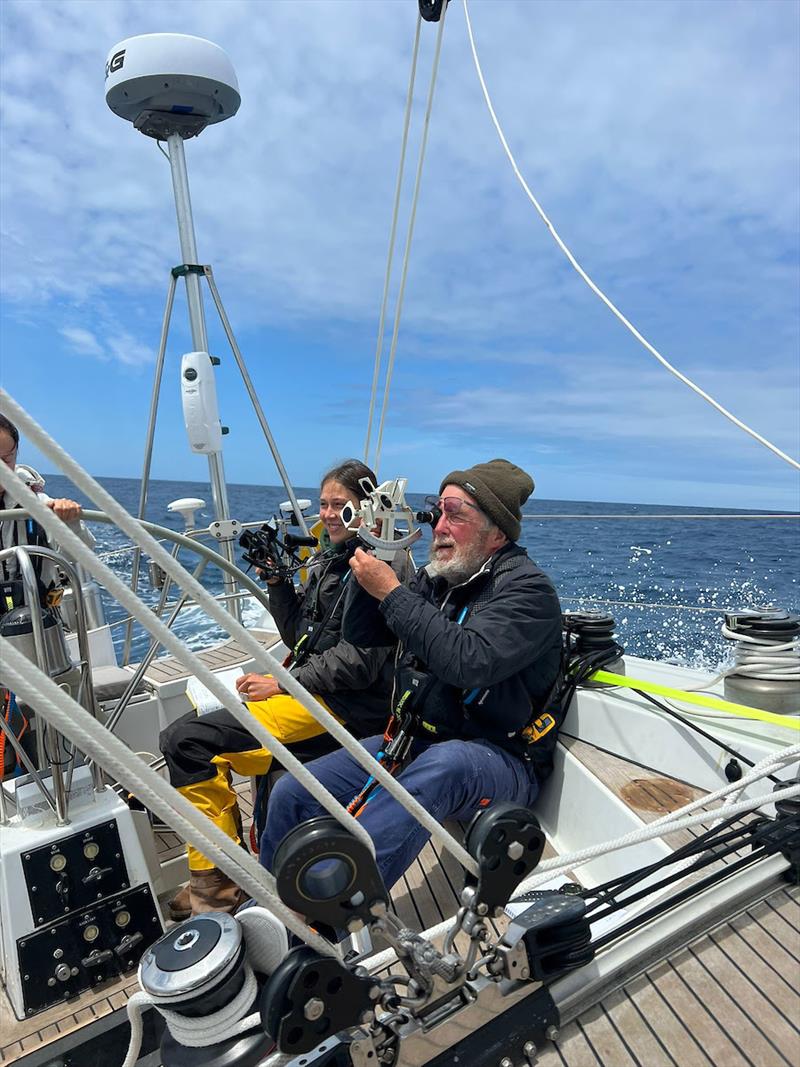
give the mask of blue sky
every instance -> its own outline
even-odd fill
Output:
[[[331,460],[362,451],[416,5],[411,0],[56,2],[6,0],[0,7],[2,55],[1,382],[95,475],[138,476],[168,270],[179,258],[168,164],[154,145],[112,114],[104,102],[103,69],[109,47],[128,35],[158,31],[195,33],[224,46],[237,70],[243,102],[238,116],[186,145],[200,260],[210,263],[289,472],[298,485],[312,484]],[[479,53],[498,114],[524,174],[568,244],[595,280],[664,355],[732,411],[793,456],[800,454],[800,162],[799,6],[793,2],[526,2],[473,0],[470,8]],[[532,471],[541,497],[783,509],[800,508],[798,474],[727,422],[655,364],[570,270],[516,183],[490,123],[469,54],[462,5],[453,0],[447,23],[381,469],[382,476],[406,475],[415,491],[435,490],[442,472],[503,454]],[[274,484],[278,479],[220,330],[211,326],[211,350],[223,357],[218,382],[229,480]],[[180,354],[190,349],[182,294],[176,306],[153,469],[154,477],[203,479],[206,461],[190,454],[181,422],[177,372]],[[413,173],[435,29],[426,25],[409,169]]]

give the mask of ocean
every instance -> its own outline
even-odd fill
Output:
[[[539,500],[534,497],[526,506],[520,543],[556,584],[564,610],[607,609],[616,619],[618,637],[629,653],[715,671],[727,662],[730,647],[720,633],[724,610],[771,607],[800,611],[800,539],[797,520],[727,519],[732,510],[572,501]],[[169,501],[194,495],[209,503],[197,518],[213,521],[209,484],[166,481],[151,481],[146,519],[172,529],[183,530],[182,520],[166,511]],[[270,518],[287,495],[282,487],[229,484],[228,490],[231,515],[244,522]],[[96,524],[97,551],[120,578],[130,582],[131,560],[128,538],[114,527]],[[197,608],[186,608],[174,630],[194,650],[223,635]],[[136,513],[139,494],[139,479],[106,478],[99,481],[129,512]],[[49,475],[46,487],[51,496],[70,496],[93,508],[62,476]],[[139,659],[149,645],[149,636],[136,624],[131,659]],[[148,604],[157,599],[143,565],[138,586]],[[425,562],[431,533],[427,527],[413,552],[418,563]],[[252,599],[244,605],[244,622],[253,624],[262,612]],[[208,570],[203,583],[215,593],[223,589],[219,573]],[[125,617],[122,608],[108,598],[107,609],[110,622]],[[601,515],[664,515],[663,519],[605,519]],[[296,494],[317,503],[318,488],[298,488]],[[665,516],[711,514],[720,518],[689,521]],[[121,650],[124,626],[115,626],[115,645]],[[422,508],[425,496],[410,494],[411,506]],[[188,567],[194,566],[190,552],[179,557]],[[577,519],[546,518],[558,515],[583,516]]]

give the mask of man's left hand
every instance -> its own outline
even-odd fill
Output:
[[[399,580],[389,564],[376,558],[358,547],[348,563],[354,576],[362,588],[377,600],[381,601],[391,592],[400,585]]]
[[[77,520],[81,517],[82,509],[80,504],[72,500],[64,498],[49,500],[47,505],[54,513],[58,518],[65,522],[72,522]]]

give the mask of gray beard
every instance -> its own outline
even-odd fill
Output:
[[[468,552],[458,551],[450,560],[439,562],[435,560],[430,560],[425,567],[429,577],[443,577],[449,586],[453,586],[463,583],[473,576],[483,565],[487,559],[485,553],[476,551]]]

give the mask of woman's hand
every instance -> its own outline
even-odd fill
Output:
[[[392,591],[401,584],[390,565],[357,547],[349,563],[354,576],[362,588],[377,600],[381,601]]]
[[[47,505],[54,513],[58,518],[65,522],[72,522],[77,520],[81,517],[82,509],[80,504],[72,500],[64,498],[48,500]]]
[[[272,675],[262,675],[254,673],[244,675],[236,680],[236,690],[247,701],[261,701],[269,699],[282,691],[279,685]]]

